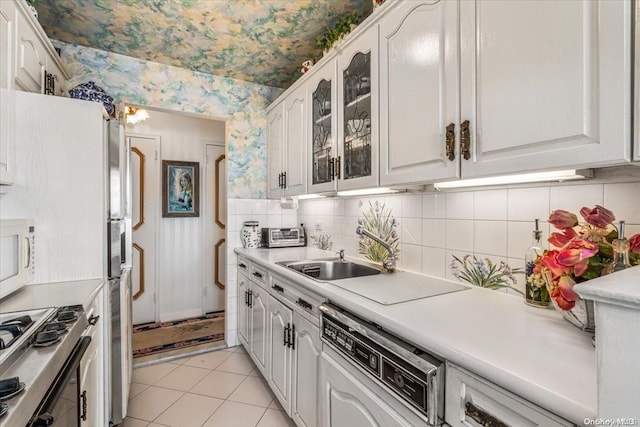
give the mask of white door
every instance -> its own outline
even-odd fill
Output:
[[[268,295],[266,291],[255,284],[251,284],[250,288],[249,301],[251,313],[250,318],[251,323],[250,351],[251,356],[256,365],[265,378],[267,375],[267,352],[268,348],[267,343],[268,315]]]
[[[283,179],[284,167],[283,163],[284,137],[284,101],[273,108],[267,115],[267,194],[267,198],[278,198],[284,195],[283,185]]]
[[[226,214],[226,173],[225,146],[206,144],[206,181],[205,190],[208,194],[203,199],[206,204],[205,211],[206,218],[205,225],[205,254],[204,311],[208,313],[225,309],[226,255],[226,234],[225,230]]]
[[[338,190],[376,187],[379,182],[379,143],[378,139],[379,131],[378,97],[379,91],[378,62],[378,25],[371,27],[356,38],[348,45],[344,47],[337,60],[338,74],[338,151],[339,172]]]
[[[290,400],[291,360],[291,349],[293,344],[291,340],[291,328],[293,323],[292,310],[273,297],[269,295],[269,341],[270,355],[269,359],[270,369],[268,369],[268,382],[285,411],[289,413]]]
[[[249,316],[250,312],[248,306],[248,295],[250,284],[248,277],[244,274],[238,271],[237,280],[237,331],[239,340],[249,352],[250,348]]]
[[[391,396],[385,392],[381,395],[377,394],[382,390],[367,379],[365,384],[355,376],[359,373],[355,367],[346,365],[339,355],[331,356],[332,352],[323,352],[321,356],[321,373],[320,378],[322,422],[323,427],[407,427],[425,424],[424,422],[415,422],[415,418],[409,409],[403,408],[403,415],[398,412],[393,408],[403,404],[398,403],[397,398]]]
[[[314,72],[307,82],[307,101],[308,105],[305,119],[309,124],[305,141],[307,153],[307,183],[308,193],[318,193],[336,190],[335,159],[337,157],[336,142],[337,118],[337,88],[336,61],[332,60],[326,63]]]
[[[460,164],[455,136],[459,121],[459,82],[458,3],[449,1],[423,0],[405,2],[385,15],[380,22],[380,185],[385,186],[438,180],[458,177]]]
[[[308,120],[306,113],[307,104],[305,99],[306,95],[306,85],[302,85],[290,94],[285,100],[285,139],[286,143],[285,156],[285,193],[289,196],[302,194],[306,193],[306,140],[307,134],[305,125]]]
[[[461,121],[468,121],[470,144],[469,160],[462,160],[462,176],[467,177],[573,166],[577,167],[609,164],[630,159],[631,45],[631,2],[603,0],[559,1],[460,1],[461,61]]]
[[[132,295],[133,303],[132,311],[133,325],[157,321],[156,292],[156,246],[158,207],[157,202],[159,195],[159,175],[158,168],[159,146],[160,142],[158,137],[136,135],[126,137],[130,138],[132,180],[132,217],[133,241]]]
[[[299,427],[318,427],[318,387],[313,385],[318,384],[318,378],[321,350],[321,344],[319,328],[294,311],[293,320],[295,327],[295,335],[293,339],[295,344],[292,363],[292,405],[291,416]]]

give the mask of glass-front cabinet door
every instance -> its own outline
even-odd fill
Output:
[[[311,104],[311,120],[309,144],[310,150],[308,169],[308,193],[316,193],[336,190],[337,174],[336,150],[335,146],[336,140],[337,115],[335,109],[337,92],[336,87],[336,61],[330,61],[314,72],[308,83],[309,97]]]
[[[339,155],[337,159],[339,180],[338,186],[339,190],[372,187],[378,186],[378,63],[377,36],[378,26],[373,26],[343,49],[338,59],[339,119],[338,133]]]

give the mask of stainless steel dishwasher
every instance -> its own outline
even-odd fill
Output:
[[[322,415],[325,419],[324,425],[338,426],[369,425],[401,426],[412,425],[439,426],[443,424],[444,408],[444,362],[383,330],[378,326],[330,303],[320,305],[322,315],[321,336],[323,343],[323,358],[321,362]]]

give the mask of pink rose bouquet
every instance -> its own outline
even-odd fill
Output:
[[[613,213],[604,207],[597,205],[592,209],[584,207],[579,211],[585,222],[579,223],[577,216],[570,212],[562,210],[553,211],[549,217],[549,221],[558,231],[552,233],[548,240],[557,249],[547,250],[537,259],[534,272],[538,280],[545,280],[551,297],[562,310],[571,310],[580,296],[572,289],[581,282],[600,276],[604,267],[613,261],[613,240],[618,238],[618,231],[613,224],[615,217]],[[632,265],[640,265],[640,234],[635,234],[629,238],[630,252],[630,261]]]

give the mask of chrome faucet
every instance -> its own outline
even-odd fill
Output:
[[[339,261],[341,262],[345,262],[345,256],[344,249],[341,249],[335,254],[339,255]]]
[[[394,249],[386,242],[364,228],[363,226],[359,225],[356,229],[356,234],[365,236],[375,241],[385,248],[389,254],[386,260],[382,263],[384,270],[390,273],[395,271],[396,267],[396,257]]]

